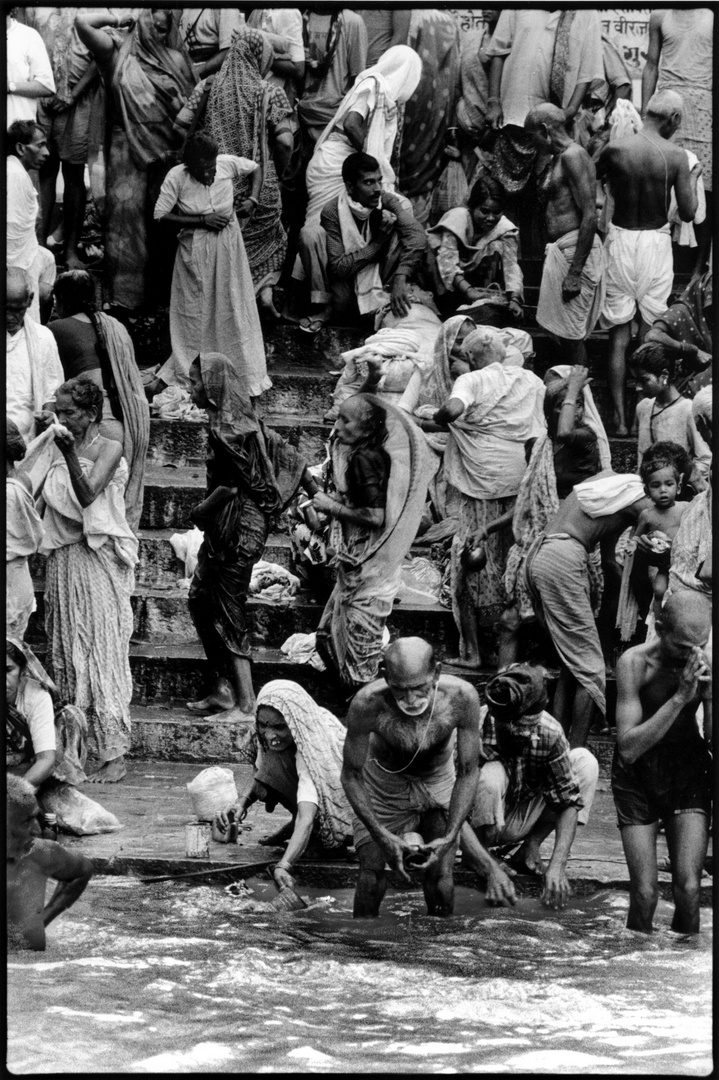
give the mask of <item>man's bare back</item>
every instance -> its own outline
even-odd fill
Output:
[[[55,841],[35,840],[30,851],[19,859],[6,861],[6,913],[8,929],[8,948],[45,950],[45,928],[49,922],[74,902],[86,886],[92,874],[92,865],[86,857],[68,851]],[[59,883],[47,905],[45,901],[48,877]]]
[[[629,506],[615,513],[595,518],[590,517],[581,507],[576,492],[572,491],[547,524],[545,532],[549,535],[559,533],[566,533],[576,539],[589,551],[606,537],[618,536],[622,531],[637,520],[642,511],[650,508],[654,505],[648,497],[643,497]],[[611,475],[611,469],[597,475],[600,477]]]
[[[648,134],[641,132],[628,138],[609,143],[602,152],[598,164],[598,175],[609,180],[614,201],[613,223],[624,230],[656,230],[667,224],[672,191],[675,190],[682,220],[690,220],[696,210],[692,208],[693,195],[686,152],[651,130]]]

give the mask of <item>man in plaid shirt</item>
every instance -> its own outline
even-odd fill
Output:
[[[598,762],[586,748],[570,749],[562,727],[545,709],[547,698],[543,669],[516,663],[488,682],[485,694],[487,705],[482,708],[480,773],[474,807],[469,819],[483,845],[489,847],[521,845],[513,860],[514,867],[545,877],[541,898],[544,904],[555,909],[564,907],[571,893],[566,868],[577,825],[586,824],[594,796],[598,777]],[[542,842],[556,829],[554,851],[546,867],[539,853]]]

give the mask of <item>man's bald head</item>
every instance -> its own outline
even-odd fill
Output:
[[[407,679],[426,677],[433,674],[436,664],[433,646],[423,639],[416,637],[398,638],[387,647],[384,653],[384,663],[386,672],[389,677],[398,677],[403,681]]]
[[[21,302],[25,299],[29,299],[32,295],[29,278],[25,270],[18,267],[6,267],[6,298],[11,299],[15,302]]]
[[[566,121],[566,115],[562,109],[551,103],[543,103],[531,109],[525,118],[524,125],[525,129],[530,132],[538,131],[544,126],[550,131],[565,127]]]
[[[675,91],[667,89],[656,92],[650,99],[646,107],[646,116],[662,122],[670,121],[676,115],[680,123],[683,113],[683,100],[680,94]]]
[[[712,606],[708,597],[693,590],[683,589],[668,594],[662,606],[656,628],[663,633],[680,633],[687,644],[703,646],[708,640],[712,623]]]

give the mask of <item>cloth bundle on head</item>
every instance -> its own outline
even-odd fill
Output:
[[[345,729],[332,713],[318,705],[300,685],[290,680],[273,680],[262,687],[257,696],[257,708],[267,706],[277,710],[281,714],[306,765],[318,794],[318,828],[322,843],[328,847],[339,847],[352,832],[352,815],[340,780],[345,734]]]
[[[545,672],[542,668],[525,664],[514,664],[490,680],[485,689],[485,699],[491,713],[498,721],[508,723],[527,715],[534,715],[545,709],[548,703]]]
[[[644,496],[644,488],[640,478],[633,474],[614,474],[609,476],[592,479],[575,485],[573,490],[577,495],[581,509],[592,518],[605,517],[632,505]]]
[[[390,395],[389,401],[402,394],[415,370],[420,364],[420,339],[416,332],[399,327],[381,329],[366,339],[364,345],[340,354],[345,366],[333,392],[334,406],[332,417],[336,418],[338,407],[348,398],[358,393],[368,374],[368,362],[373,361],[382,361],[382,377],[375,391],[381,396]]]

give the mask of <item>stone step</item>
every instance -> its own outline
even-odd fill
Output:
[[[204,466],[207,454],[207,424],[194,421],[153,419],[150,423],[150,440],[147,460],[151,467],[201,469],[203,484],[205,479]],[[332,425],[323,420],[323,414],[332,404],[330,392],[323,410],[316,414],[304,413],[300,411],[265,417],[269,426],[300,451],[311,464],[324,460],[326,454],[325,447]]]
[[[147,589],[173,589],[184,576],[184,563],[178,560],[170,543],[170,538],[179,530],[171,529],[142,529],[139,535],[139,562],[135,570],[136,589],[141,592]],[[264,559],[278,564],[287,569],[291,569],[291,542],[289,536],[279,533],[273,533],[269,538],[263,555]],[[31,558],[30,564],[33,580],[40,584],[45,580],[46,556],[36,555]]]
[[[198,640],[188,609],[186,588],[176,587],[171,589],[146,589],[133,595],[132,600],[134,620],[133,641],[158,645],[193,644]],[[312,633],[317,627],[324,606],[301,592],[287,607],[250,597],[247,603],[250,633],[253,645],[278,649],[292,633]],[[388,622],[390,633],[403,636],[414,635],[428,638],[439,650],[456,649],[456,632],[451,611],[439,604],[423,607],[400,604],[396,605]],[[44,593],[39,587],[36,592],[37,609],[31,618],[28,630],[28,640],[39,641],[44,639]]]
[[[195,717],[181,702],[173,705],[132,706],[131,757],[156,761],[193,763],[203,767],[216,763],[254,764],[253,725],[227,721],[215,716],[212,720]],[[591,735],[587,746],[598,759],[601,779],[609,780],[615,740],[612,736]],[[335,713],[344,724],[344,714],[335,707]],[[280,666],[281,673],[273,677],[288,678]],[[291,675],[295,681],[299,681],[293,668]]]

